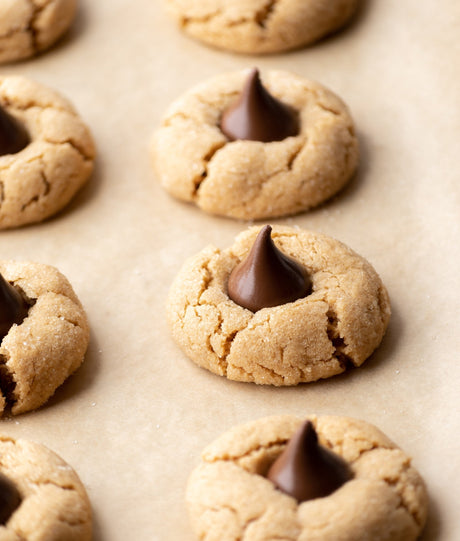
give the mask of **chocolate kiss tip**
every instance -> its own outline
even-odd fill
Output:
[[[0,472],[0,525],[6,524],[13,512],[17,509],[21,502],[21,498],[16,487],[10,479]]]
[[[263,85],[257,68],[253,68],[250,72],[239,98],[223,112],[221,123],[221,130],[231,141],[238,140],[250,140],[264,142],[280,141],[288,137],[297,135],[299,131],[297,113],[292,109],[271,95]]]
[[[293,497],[299,502],[328,496],[340,487],[352,477],[351,471],[347,463],[338,455],[319,444],[317,434],[311,421],[306,421],[292,437],[281,454],[268,471],[267,478],[274,483],[279,490]]]
[[[20,294],[12,285],[7,282],[0,273],[0,341],[4,338],[13,324],[20,324],[24,319],[27,316],[29,307]]]
[[[276,246],[271,237],[271,225],[266,225],[260,231],[247,257],[235,267],[230,275],[228,283],[228,295],[235,303],[254,312],[263,308],[277,306],[306,297],[311,291],[311,282],[305,269],[295,260],[282,253]]]
[[[20,122],[19,122],[0,106],[0,156],[10,154],[14,154],[20,151],[28,145],[30,141],[29,135]]]

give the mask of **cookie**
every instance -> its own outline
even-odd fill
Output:
[[[2,312],[14,313],[8,328],[2,320],[0,327],[2,331],[0,347],[0,413],[10,409],[14,415],[38,408],[48,400],[69,375],[73,373],[83,362],[89,339],[89,328],[85,313],[69,282],[57,269],[44,264],[27,262],[0,261],[1,282],[0,287],[0,307]],[[16,301],[12,292],[6,289],[5,281],[9,289],[16,292]],[[26,305],[25,311],[21,303]]]
[[[154,170],[164,188],[174,197],[194,204],[209,213],[240,219],[261,219],[296,214],[316,206],[333,196],[350,180],[358,165],[358,144],[352,119],[345,104],[334,94],[321,85],[287,72],[269,71],[262,74],[260,85],[253,71],[243,71],[218,76],[192,89],[172,104],[160,126],[152,138],[151,153]],[[251,103],[244,108],[250,117],[266,118],[274,101],[292,113],[297,121],[297,132],[280,140],[267,141],[242,139],[231,140],[222,130],[222,117],[243,97],[247,96]],[[273,103],[267,103],[267,93]]]
[[[44,220],[62,209],[88,179],[93,169],[95,150],[91,134],[70,103],[56,92],[38,83],[19,76],[0,77],[0,229],[10,228]]]
[[[310,44],[339,29],[351,18],[358,4],[357,0],[195,0],[166,0],[167,7],[184,32],[210,46],[235,52],[252,54],[275,53],[297,48]]]
[[[347,464],[351,474],[340,486],[327,495],[302,501],[280,490],[266,477],[302,424],[302,420],[292,416],[285,415],[265,418],[232,428],[203,450],[201,464],[192,472],[187,487],[186,498],[192,526],[198,538],[210,541],[224,541],[271,539],[310,541],[414,541],[423,529],[427,513],[427,493],[422,479],[411,463],[411,459],[377,428],[363,421],[345,417],[323,416],[308,416],[317,434],[320,446]],[[297,459],[308,461],[308,455]]]
[[[44,446],[27,440],[15,439],[0,434],[0,484],[4,501],[6,496],[10,505],[8,512],[3,514],[0,524],[0,539],[7,541],[89,541],[92,536],[92,515],[90,503],[84,487],[75,471],[61,458]]]
[[[233,380],[280,386],[313,381],[343,373],[347,368],[360,366],[381,342],[390,318],[390,306],[387,292],[376,272],[366,260],[338,241],[321,234],[284,226],[274,226],[271,236],[276,247],[285,255],[296,260],[307,271],[311,285],[311,292],[297,300],[253,311],[240,305],[229,297],[229,279],[235,269],[248,255],[262,228],[252,227],[240,234],[231,247],[224,250],[209,246],[186,262],[171,286],[167,306],[167,314],[173,337],[185,354],[201,367]]]
[[[0,63],[15,61],[31,57],[51,47],[64,33],[68,29],[74,18],[78,0],[1,0],[0,5]]]

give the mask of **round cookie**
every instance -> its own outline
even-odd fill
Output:
[[[349,464],[353,475],[351,479],[330,495],[298,503],[294,498],[279,491],[266,477],[268,470],[303,421],[293,416],[284,415],[265,418],[233,428],[208,446],[202,453],[202,463],[192,473],[188,483],[186,497],[192,526],[198,538],[210,541],[224,541],[271,539],[306,541],[414,541],[423,529],[427,513],[427,495],[423,480],[412,465],[409,457],[373,425],[352,418],[328,416],[309,416],[318,434],[320,444],[337,454]]]
[[[376,272],[366,260],[338,241],[324,235],[290,227],[273,226],[272,237],[275,244],[284,254],[297,260],[308,272],[312,285],[312,293],[293,302],[258,310],[254,313],[232,301],[228,295],[227,283],[232,270],[245,258],[261,228],[252,227],[240,234],[230,248],[223,250],[210,246],[186,262],[174,281],[170,290],[167,308],[167,314],[173,337],[187,356],[200,366],[232,380],[280,386],[313,381],[338,374],[353,366],[359,367],[381,342],[390,317],[390,306],[387,292]]]
[[[68,28],[74,19],[78,0],[1,0],[0,5],[0,63],[15,61],[31,57],[51,47]]]
[[[223,113],[241,93],[248,76],[248,70],[218,76],[192,89],[171,105],[161,125],[153,136],[151,150],[153,166],[162,185],[174,197],[195,204],[206,212],[241,219],[261,219],[294,214],[315,207],[331,197],[345,185],[357,168],[359,152],[352,119],[346,106],[336,95],[321,85],[287,72],[271,71],[262,74],[262,83],[273,96],[298,113],[299,134],[279,141],[265,142],[246,140],[230,141],[221,130],[220,123]]]
[[[20,152],[0,155],[0,229],[10,228],[41,221],[62,209],[88,179],[93,169],[95,150],[91,134],[70,103],[56,92],[38,83],[19,76],[0,77],[0,107],[21,126],[27,131],[30,141]]]
[[[0,272],[5,279],[18,290],[29,306],[28,314],[20,324],[13,324],[0,344],[0,413],[9,407],[14,415],[38,408],[48,400],[69,375],[73,373],[83,362],[89,339],[89,328],[86,315],[68,280],[56,269],[45,264],[26,262],[0,261]]]
[[[337,30],[347,22],[355,11],[358,1],[354,0],[166,0],[166,5],[181,27],[187,34],[211,46],[240,53],[257,54],[280,52],[308,45]]]
[[[18,490],[21,501],[4,525],[0,525],[0,539],[10,541],[89,541],[92,536],[92,515],[90,503],[84,487],[74,470],[61,458],[44,446],[30,441],[11,438],[0,434],[0,473],[6,476]]]

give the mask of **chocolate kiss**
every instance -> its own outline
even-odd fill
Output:
[[[17,509],[21,502],[21,498],[17,489],[10,479],[3,474],[0,473],[0,524],[2,525],[6,524],[13,512]]]
[[[27,315],[28,311],[28,306],[17,289],[6,281],[0,273],[0,341],[5,337],[13,323],[20,324]]]
[[[23,126],[13,117],[9,114],[0,106],[0,155],[14,154],[20,151],[28,145],[30,141],[29,135]]]
[[[305,501],[330,495],[352,477],[348,464],[338,455],[319,444],[317,434],[311,421],[306,421],[289,441],[284,450],[268,471],[267,478],[274,483],[279,490],[293,497],[299,502]]]
[[[278,306],[307,296],[311,291],[311,282],[306,271],[298,262],[282,253],[275,245],[271,237],[271,226],[266,225],[260,231],[246,259],[239,263],[234,269],[230,275],[228,283],[228,295],[235,303],[254,312],[266,307]]]
[[[231,140],[251,140],[264,142],[279,141],[291,136],[297,135],[299,131],[297,115],[292,109],[271,95],[263,86],[257,69],[252,69],[241,94],[235,103],[231,105],[224,111],[221,122],[221,131]]]

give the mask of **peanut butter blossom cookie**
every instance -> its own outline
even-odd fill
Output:
[[[74,19],[77,4],[77,0],[1,0],[0,5],[0,63],[10,62],[27,58],[43,51],[55,43],[68,28]]]
[[[192,526],[198,538],[213,541],[276,539],[306,541],[416,541],[424,526],[427,513],[427,493],[422,479],[411,463],[411,459],[379,430],[370,424],[351,418],[327,416],[322,417],[310,416],[306,421],[290,416],[273,416],[235,427],[210,444],[202,453],[202,463],[192,473],[188,483],[186,497]]]
[[[181,27],[187,34],[211,46],[236,52],[253,54],[281,52],[307,45],[340,28],[350,19],[356,8],[358,0],[166,0],[166,5]]]
[[[90,504],[84,487],[74,470],[57,455],[42,445],[24,440],[16,440],[0,434],[0,539],[6,541],[90,541],[92,534],[92,516]]]
[[[387,292],[375,270],[366,260],[338,241],[324,235],[289,227],[251,227],[240,234],[230,248],[223,250],[210,246],[187,261],[172,284],[167,307],[168,318],[174,339],[189,357],[200,366],[233,380],[281,386],[313,381],[335,375],[362,364],[381,342],[390,318],[390,306]]]
[[[0,229],[10,228],[44,220],[64,207],[87,180],[92,172],[95,152],[92,136],[70,103],[56,92],[26,78],[16,76],[0,77]]]
[[[0,261],[0,414],[10,409],[13,414],[18,414],[37,408],[44,404],[65,379],[79,367],[83,360],[89,339],[89,328],[85,313],[68,280],[53,267],[37,263],[4,261]]]
[[[287,72],[271,71],[260,75],[257,69],[219,76],[189,91],[171,106],[160,127],[153,136],[151,151],[154,169],[164,188],[176,198],[193,203],[209,213],[241,219],[259,219],[294,214],[316,206],[330,198],[346,184],[356,170],[358,162],[358,144],[352,119],[345,104],[325,87]]]

